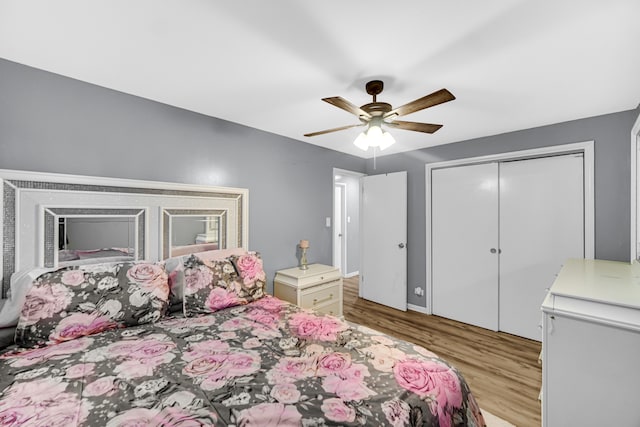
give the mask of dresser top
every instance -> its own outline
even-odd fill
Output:
[[[336,267],[319,264],[309,264],[307,270],[303,270],[298,267],[288,268],[290,269],[278,270],[276,273],[280,275],[291,277],[297,279],[314,276],[336,271],[338,270]]]
[[[564,264],[549,293],[554,296],[575,298],[608,304],[640,309],[640,264],[600,260],[569,259]]]

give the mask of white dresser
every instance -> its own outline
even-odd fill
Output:
[[[319,264],[311,264],[307,270],[302,270],[297,267],[277,271],[274,281],[274,295],[281,299],[295,304],[303,308],[313,309],[321,313],[342,316],[343,296],[343,285],[340,270],[336,267]]]
[[[565,263],[543,303],[543,373],[542,414],[543,426],[550,427],[579,426],[640,426],[640,265],[612,261],[572,259]]]

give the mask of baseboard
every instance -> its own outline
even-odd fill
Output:
[[[346,278],[350,278],[356,276],[360,275],[359,274],[359,271],[355,271],[355,272],[345,274],[343,277]]]
[[[407,304],[407,309],[412,311],[419,312],[424,314],[428,314],[426,307],[416,305],[412,304]]]

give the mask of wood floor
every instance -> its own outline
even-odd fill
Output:
[[[361,324],[407,341],[422,345],[448,361],[462,373],[481,407],[519,427],[541,426],[539,394],[541,385],[541,365],[537,362],[542,345],[538,342],[499,332],[495,332],[436,316],[431,316],[411,311],[403,312],[358,298],[358,277],[344,279],[344,316],[346,320]]]

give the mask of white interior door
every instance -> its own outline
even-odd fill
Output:
[[[432,221],[431,225],[432,239],[431,251],[432,261],[432,301],[434,314],[498,331],[498,198],[498,163],[487,163],[468,166],[439,169],[432,170]]]
[[[407,231],[407,172],[399,172],[379,175],[367,176],[361,179],[362,196],[361,201],[361,238],[360,297],[404,311],[407,307],[407,262],[406,253]]]
[[[584,258],[584,192],[583,157],[582,153],[500,163],[500,273],[499,330],[532,339],[541,340],[541,330],[537,327],[541,322],[540,305],[566,258]]]

